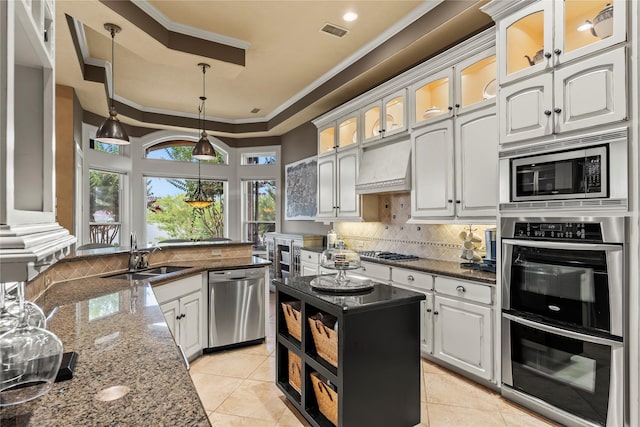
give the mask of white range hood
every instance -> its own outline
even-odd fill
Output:
[[[35,224],[16,226],[0,225],[0,282],[27,281],[31,280],[58,260],[69,254],[72,245],[76,243],[76,238],[70,234],[67,230],[56,223],[49,224]]]
[[[386,145],[382,145],[364,149],[360,158],[359,169],[356,184],[356,193],[363,194],[394,192],[403,192],[411,190],[410,158],[411,154],[410,140],[397,142]]]

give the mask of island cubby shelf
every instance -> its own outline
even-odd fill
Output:
[[[409,427],[420,423],[420,302],[425,295],[377,283],[371,291],[356,294],[342,295],[318,293],[310,285],[311,277],[298,277],[293,279],[273,280],[276,287],[276,384],[296,409],[315,427],[347,426],[388,427]],[[337,318],[337,368],[318,354],[308,319],[319,312]],[[300,322],[300,341],[289,333],[281,303],[294,303],[300,309],[295,318]],[[289,353],[296,355],[292,360],[297,370],[297,357],[300,357],[300,393],[291,385],[289,379],[290,366]],[[333,404],[333,414],[324,406],[323,412],[312,381],[312,373],[317,373],[325,382],[317,387],[325,391],[321,401]],[[329,388],[337,394],[337,398],[330,398]]]

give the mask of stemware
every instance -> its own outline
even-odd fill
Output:
[[[14,327],[0,335],[0,407],[22,403],[36,398],[48,392],[51,388],[57,374],[62,359],[63,347],[61,342],[56,335],[49,331],[31,324],[30,317],[35,311],[30,311],[29,307],[34,303],[25,304],[24,295],[24,281],[18,284],[18,296],[17,307],[17,323]]]

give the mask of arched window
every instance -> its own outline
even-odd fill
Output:
[[[150,159],[154,159],[189,162],[195,162],[198,160],[192,158],[191,155],[196,142],[187,140],[171,140],[158,143],[146,148],[145,153],[145,158]],[[226,164],[228,157],[227,153],[219,147],[215,145],[213,146],[217,153],[217,158],[209,161],[202,161],[205,162],[215,164]]]

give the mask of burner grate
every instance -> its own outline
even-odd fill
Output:
[[[412,255],[403,254],[390,252],[372,251],[364,251],[360,253],[361,258],[366,258],[377,259],[399,261],[418,260],[419,257]]]

